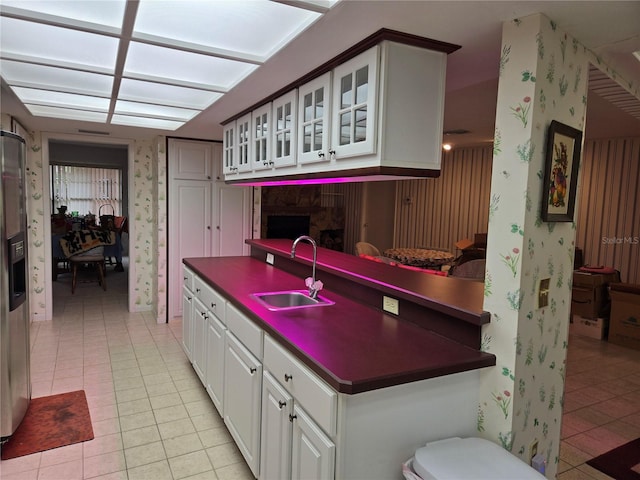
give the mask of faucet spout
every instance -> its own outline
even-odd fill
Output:
[[[301,241],[305,241],[311,244],[313,248],[313,255],[312,272],[311,283],[309,286],[309,296],[314,299],[317,299],[318,290],[316,286],[316,268],[317,250],[317,246],[315,240],[311,237],[306,235],[302,235],[294,240],[291,250],[290,258],[295,258],[296,246]]]

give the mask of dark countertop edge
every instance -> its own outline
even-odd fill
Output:
[[[457,318],[475,325],[482,325],[490,323],[491,314],[483,310],[476,312],[462,307],[447,303],[443,303],[411,290],[389,284],[380,279],[372,278],[366,275],[340,268],[336,266],[318,261],[315,269],[328,272],[359,284],[374,288],[384,293],[390,294],[428,308]],[[289,259],[289,250],[284,250],[278,246],[266,242],[274,243],[269,240],[256,240],[248,239],[244,242],[255,248]],[[303,249],[296,255],[296,259],[311,263],[311,257],[307,258]],[[427,275],[423,273],[406,270],[401,273],[407,275]],[[373,265],[368,265],[368,270],[386,266],[373,262],[369,262]],[[450,281],[469,282],[465,279],[455,279],[449,278]]]
[[[465,372],[496,365],[496,356],[489,353],[478,351],[478,358],[455,363],[454,365],[441,366],[429,369],[421,369],[401,374],[397,374],[359,382],[345,380],[338,377],[311,358],[277,330],[273,328],[258,315],[235,297],[235,295],[213,280],[193,262],[202,259],[196,258],[184,258],[183,263],[195,272],[211,287],[220,293],[237,308],[260,327],[264,331],[275,339],[282,345],[295,357],[318,375],[334,389],[339,393],[348,394],[355,394],[448,375]],[[470,349],[470,347],[459,345],[463,348]],[[255,258],[255,262],[261,262]]]

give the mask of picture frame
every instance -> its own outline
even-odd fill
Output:
[[[553,120],[548,129],[544,170],[541,215],[542,220],[546,222],[572,222],[574,216],[578,173],[581,153],[582,135],[581,131],[557,121]]]

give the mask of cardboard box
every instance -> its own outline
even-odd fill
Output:
[[[603,288],[593,288],[575,287],[575,285],[572,289],[571,306],[571,314],[587,318],[593,319],[597,318],[600,311],[603,305]]]
[[[573,273],[573,281],[572,286],[592,288],[599,287],[604,287],[611,283],[620,281],[619,274],[618,272],[604,274],[596,273],[591,273],[575,270]]]
[[[569,330],[571,334],[581,335],[597,339],[605,339],[607,335],[608,321],[603,318],[596,318],[594,319],[581,317],[580,315],[573,315],[571,318],[570,328]]]
[[[586,318],[595,319],[599,317],[608,317],[608,308],[609,296],[607,288],[610,283],[615,282],[619,282],[619,272],[604,274],[583,272],[579,271],[574,271],[573,276],[571,310],[571,315],[578,315]]]
[[[616,344],[640,350],[640,286],[627,284],[612,284],[611,289],[612,308],[611,309],[610,324],[609,341]]]

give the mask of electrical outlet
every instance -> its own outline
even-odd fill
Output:
[[[274,255],[270,253],[267,253],[266,256],[266,262],[269,264],[273,265],[274,263]]]
[[[384,296],[383,297],[383,310],[390,313],[397,315],[399,315],[399,304],[398,300],[390,297]]]
[[[535,439],[530,443],[529,450],[529,461],[530,465],[533,465],[533,459],[537,453],[538,447],[538,441],[539,440]]]

